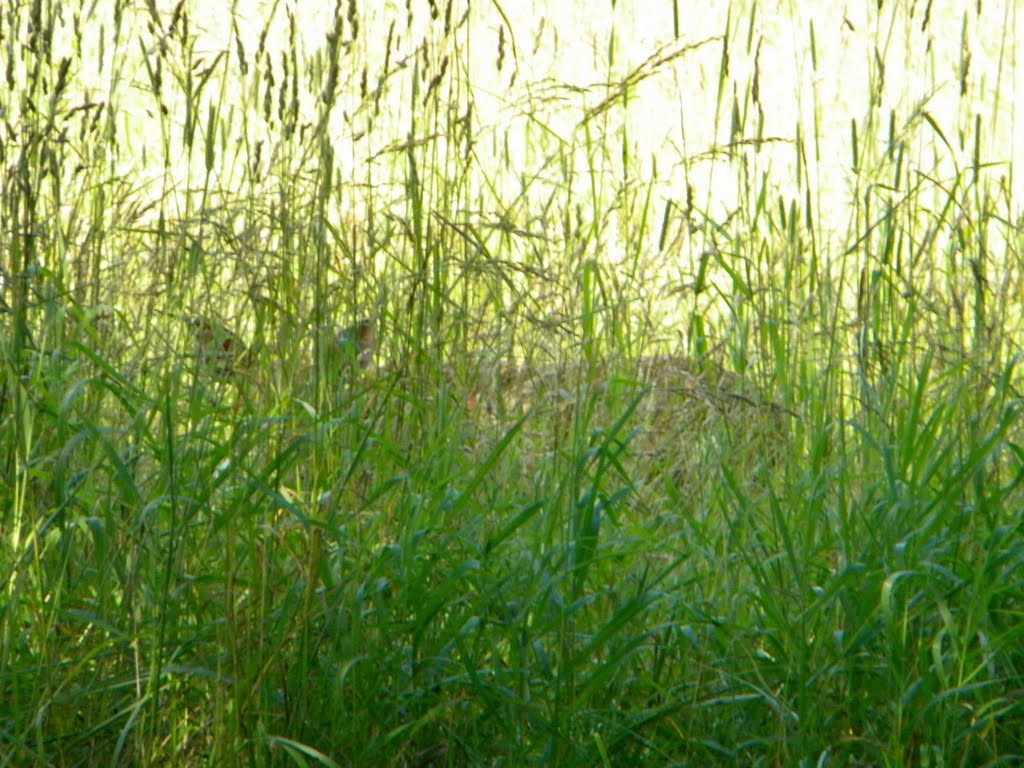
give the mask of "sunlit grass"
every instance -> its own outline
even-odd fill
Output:
[[[15,2],[0,28],[9,63],[3,92],[2,385],[0,392],[0,765],[998,765],[1021,759],[1021,470],[1019,381],[1021,210],[1013,172],[1012,65],[990,51],[1017,47],[1012,23],[982,47],[995,8],[935,19],[886,4],[841,15],[741,7],[689,18],[671,1],[657,10],[661,33],[647,41],[624,7],[583,33],[558,13],[415,3],[381,16],[344,2],[314,25],[289,3],[227,23],[188,5],[60,9]],[[541,75],[540,59],[558,53],[569,69]]]

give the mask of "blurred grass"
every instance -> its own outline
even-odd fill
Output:
[[[624,64],[615,23],[594,47],[608,74],[600,87],[542,81],[506,124],[481,121],[473,105],[487,98],[475,52],[492,44],[461,5],[411,4],[384,40],[368,41],[357,4],[338,5],[315,50],[305,50],[292,6],[275,6],[254,49],[234,24],[223,51],[202,49],[200,8],[114,5],[98,34],[87,13],[46,1],[12,4],[0,30],[6,53],[3,161],[2,386],[0,393],[0,765],[998,765],[1020,760],[1022,682],[1019,380],[1021,211],[996,138],[1006,118],[974,101],[970,59],[981,10],[962,16],[959,111],[943,125],[925,104],[884,108],[906,52],[883,44],[900,23],[932,40],[916,10],[871,9],[875,44],[865,51],[869,101],[848,117],[849,176],[822,180],[832,74],[819,70],[818,16],[788,22],[810,47],[812,120],[774,137],[758,7],[733,5],[714,39],[678,38],[636,66]],[[673,155],[640,157],[629,110],[651,82],[712,103],[711,145],[683,141],[684,186],[671,186]],[[495,14],[496,72],[509,91],[549,38],[512,33]],[[82,89],[96,33],[106,82],[103,96]],[[372,365],[346,342],[364,317],[375,331]],[[680,83],[677,68],[698,60],[714,78]],[[845,233],[825,203],[844,184]],[[159,141],[133,153],[139,122]],[[263,43],[287,28],[283,53]],[[694,130],[680,107],[679,134]]]

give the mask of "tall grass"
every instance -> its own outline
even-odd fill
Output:
[[[234,9],[223,30],[196,5],[14,2],[0,16],[4,71],[0,433],[0,765],[1010,765],[1022,759],[1022,465],[1019,380],[1022,220],[1013,171],[1012,58],[985,54],[1018,48],[1010,3],[1002,38],[981,48],[980,31],[1000,9],[979,6],[941,23],[960,25],[955,57],[928,9],[873,6],[855,18],[728,4],[705,37],[685,28],[682,6],[664,4],[662,42],[636,54],[622,7],[594,39],[507,7],[415,2],[380,13],[339,1],[312,39],[294,3]],[[536,73],[544,55],[578,56],[582,44],[600,64],[592,85]],[[807,48],[793,58],[798,112],[778,114],[780,29]],[[341,329],[370,317],[378,342],[368,367]],[[662,125],[672,140],[649,155],[646,139]],[[929,98],[907,101],[910,78],[924,78]],[[657,118],[636,118],[657,95]]]

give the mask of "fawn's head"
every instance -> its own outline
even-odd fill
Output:
[[[194,345],[194,356],[197,371],[213,379],[222,381],[230,378],[241,370],[249,368],[253,362],[252,355],[246,344],[217,318],[210,316],[197,315],[185,319]]]
[[[342,353],[344,361],[361,370],[366,370],[372,365],[376,351],[376,339],[374,323],[370,318],[363,318],[349,326],[337,329],[334,335],[334,343]]]

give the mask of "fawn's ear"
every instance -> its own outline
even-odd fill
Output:
[[[354,329],[354,335],[357,347],[362,357],[366,353],[373,353],[375,350],[375,329],[372,320],[368,318],[363,318],[356,323]]]
[[[358,361],[361,369],[367,369],[372,364],[376,350],[376,340],[375,327],[373,321],[369,318],[362,318],[355,324],[354,331],[354,336],[357,352],[358,350]]]

